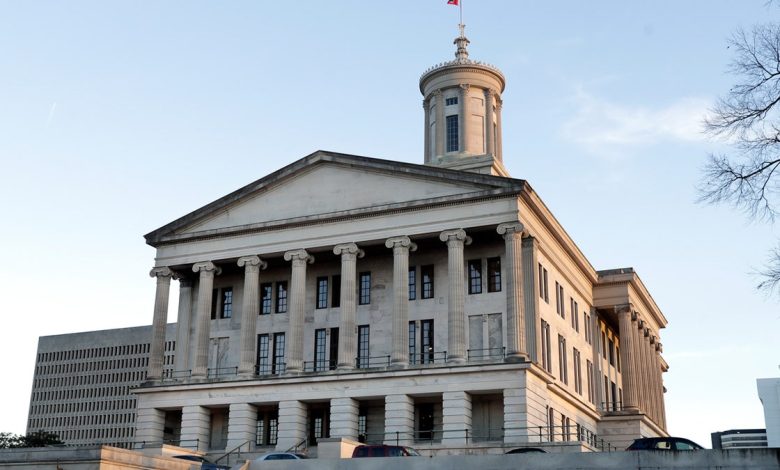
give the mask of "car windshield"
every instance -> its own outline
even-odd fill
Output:
[[[409,447],[406,447],[405,449],[407,453],[407,455],[412,456],[421,456],[421,454],[414,449]]]

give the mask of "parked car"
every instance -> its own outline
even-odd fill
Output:
[[[301,453],[287,452],[273,452],[262,455],[254,460],[256,462],[262,461],[279,460],[293,460],[306,459],[310,458],[306,455]]]
[[[405,446],[381,445],[363,445],[356,447],[353,451],[352,458],[375,457],[401,457],[420,456],[420,454],[413,448]]]
[[[543,449],[534,447],[524,447],[520,448],[512,449],[506,452],[506,454],[514,454],[537,453],[545,453],[547,452]]]
[[[677,437],[652,437],[650,438],[643,438],[637,439],[625,450],[662,450],[681,451],[700,450],[705,448],[688,439]]]
[[[191,454],[186,454],[182,455],[177,455],[172,457],[175,458],[195,462],[201,464],[201,470],[229,470],[230,466],[216,464],[210,461],[206,458],[202,456]]]

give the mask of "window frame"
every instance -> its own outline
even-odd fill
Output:
[[[459,150],[459,116],[456,114],[452,115],[445,116],[445,153],[458,152]]]
[[[369,271],[359,272],[358,283],[358,305],[369,305],[371,302],[371,272]]]
[[[328,308],[328,294],[329,290],[328,288],[329,280],[329,276],[320,276],[316,278],[316,296],[315,309],[324,309]]]
[[[482,259],[473,259],[467,261],[468,281],[468,295],[482,294]]]
[[[435,298],[435,287],[434,264],[424,265],[420,266],[421,290],[421,299],[430,299]]]
[[[501,292],[502,288],[501,259],[500,257],[491,257],[487,259],[487,281],[488,287],[487,289],[488,293]]]

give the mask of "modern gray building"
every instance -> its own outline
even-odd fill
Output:
[[[736,429],[711,433],[712,448],[715,449],[759,448],[767,447],[767,436],[766,429]]]

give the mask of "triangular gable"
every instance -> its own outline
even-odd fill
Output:
[[[427,201],[440,201],[452,198],[461,200],[473,196],[519,191],[524,183],[519,180],[411,164],[320,151],[306,157],[266,177],[252,183],[147,235],[147,242],[153,246],[168,239],[182,239],[202,233],[221,233],[234,228],[251,227],[271,222],[350,213],[378,208],[396,207]]]

